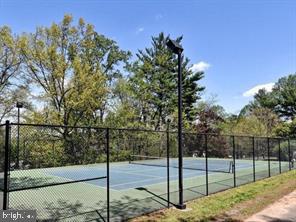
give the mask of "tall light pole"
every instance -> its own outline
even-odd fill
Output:
[[[183,49],[181,45],[177,42],[173,40],[169,39],[167,43],[167,47],[172,50],[172,52],[178,55],[178,155],[178,160],[179,164],[178,168],[179,178],[179,205],[175,206],[179,209],[184,209],[187,207],[186,206],[183,202],[183,153],[182,132],[182,74],[181,70],[182,60],[182,55]]]
[[[20,135],[20,125],[19,127],[20,121],[20,109],[23,108],[23,104],[22,102],[18,102],[17,101],[16,106],[18,110],[17,120],[18,124],[17,129],[17,147],[16,156],[17,154],[16,159],[16,164],[15,166],[17,170],[19,167],[19,151]]]

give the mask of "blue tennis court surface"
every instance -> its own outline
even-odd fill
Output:
[[[110,188],[116,190],[122,190],[134,188],[156,184],[163,183],[167,181],[167,168],[165,167],[132,164],[126,163],[112,164],[110,166]],[[76,167],[52,168],[44,170],[46,174],[56,177],[65,178],[69,180],[80,180],[86,178],[92,178],[104,176],[106,175],[106,164],[99,164],[90,166]],[[185,179],[204,175],[207,173],[202,170],[183,169],[183,176]],[[174,167],[170,167],[170,181],[177,180],[178,178],[178,169]],[[106,180],[94,180],[90,181],[86,181],[86,183],[102,187],[106,187]],[[252,164],[248,162],[236,163],[236,169],[240,168],[244,169],[252,167]],[[223,168],[225,166],[218,162],[213,160],[213,162],[209,162],[209,167],[219,169],[219,167]],[[218,173],[216,172],[209,172],[209,174]],[[220,172],[219,174],[228,174]]]

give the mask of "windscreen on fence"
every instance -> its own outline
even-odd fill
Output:
[[[106,160],[107,156],[106,151],[106,129],[74,127],[31,125],[23,125],[11,124],[10,137],[10,154],[9,207],[13,209],[37,209],[38,220],[56,219],[57,215],[61,219],[66,219],[71,220],[72,216],[82,221],[87,219],[96,218],[106,219],[107,215],[107,167]]]

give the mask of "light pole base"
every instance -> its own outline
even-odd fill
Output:
[[[186,208],[186,204],[181,204],[183,205],[177,204],[179,205],[175,205],[176,208],[180,210],[185,210]]]

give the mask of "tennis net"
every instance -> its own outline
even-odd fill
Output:
[[[215,172],[232,173],[233,171],[233,161],[222,159],[208,159],[208,167],[206,167],[206,162],[205,158],[193,157],[187,157],[183,158],[183,167],[184,169],[193,170],[197,170],[204,171],[208,170],[210,172]],[[150,156],[136,155],[132,155],[131,154],[129,163],[132,164],[151,166],[162,167],[166,167],[168,166],[166,157],[156,157]],[[178,158],[169,158],[169,167],[178,168]]]

